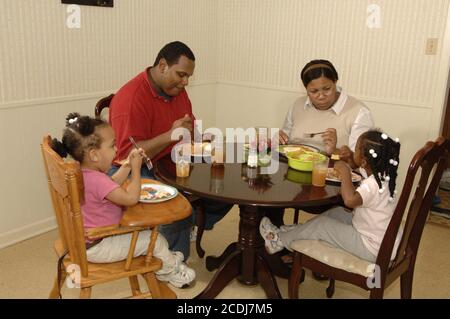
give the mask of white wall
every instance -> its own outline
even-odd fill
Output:
[[[364,101],[372,111],[376,125],[395,137],[399,137],[402,143],[401,162],[398,184],[402,185],[409,162],[415,152],[428,140],[436,138],[440,131],[450,59],[450,17],[448,0],[379,0],[375,1],[353,0],[338,1],[332,0],[286,0],[282,1],[262,0],[224,0],[219,2],[219,59],[216,120],[220,127],[261,125],[273,127],[282,126],[286,111],[295,99],[306,92],[298,76],[302,67],[312,59],[323,58],[332,61],[338,71],[340,79],[338,83],[347,93]],[[367,28],[367,6],[373,3],[379,4],[381,11],[381,29]],[[439,38],[437,55],[425,55],[426,38]]]
[[[153,62],[160,48],[169,41],[179,40],[187,43],[194,52],[198,61],[189,92],[197,118],[203,119],[206,125],[212,126],[215,121],[215,94],[217,42],[215,38],[217,2],[207,0],[171,0],[161,1],[147,0],[115,1],[115,8],[104,8],[81,6],[81,29],[70,29],[66,27],[67,7],[58,0],[0,0],[0,143],[2,150],[0,157],[2,172],[0,182],[0,248],[43,232],[55,226],[39,145],[43,136],[48,133],[61,138],[65,115],[73,111],[93,115],[94,105],[99,98],[115,91],[123,84]]]

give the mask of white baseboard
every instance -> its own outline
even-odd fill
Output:
[[[0,233],[0,249],[2,249],[12,245],[31,238],[52,230],[58,227],[57,226],[55,216],[47,219],[28,225],[9,231],[4,233]]]

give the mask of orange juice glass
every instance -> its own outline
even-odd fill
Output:
[[[313,186],[324,187],[325,185],[328,168],[329,158],[328,160],[328,156],[325,160],[318,161],[314,161],[313,163],[312,176],[312,184]]]
[[[176,164],[176,173],[177,177],[188,177],[190,172],[190,163],[186,161],[178,161]]]

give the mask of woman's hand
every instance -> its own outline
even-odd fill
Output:
[[[325,149],[327,153],[327,154],[331,155],[336,149],[337,139],[337,133],[335,128],[329,128],[324,131],[326,132],[321,135],[321,136],[325,145]]]
[[[279,143],[280,145],[284,145],[288,143],[289,138],[287,134],[282,130],[279,130],[279,134],[278,132],[279,138]]]

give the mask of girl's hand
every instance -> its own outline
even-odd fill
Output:
[[[351,176],[351,168],[346,162],[342,161],[339,161],[334,164],[334,167],[341,177],[345,175]]]
[[[325,149],[328,155],[332,154],[336,149],[337,139],[337,133],[335,128],[329,128],[324,131],[326,132],[321,135],[324,145],[325,143]]]
[[[131,168],[132,171],[136,170],[140,171],[142,164],[142,159],[145,154],[144,150],[141,148],[137,149],[132,149],[128,157],[128,160],[130,164]]]
[[[354,154],[353,151],[347,146],[345,145],[341,147],[339,151],[339,155],[340,159],[348,163],[352,168],[356,168],[356,165],[353,158]]]

